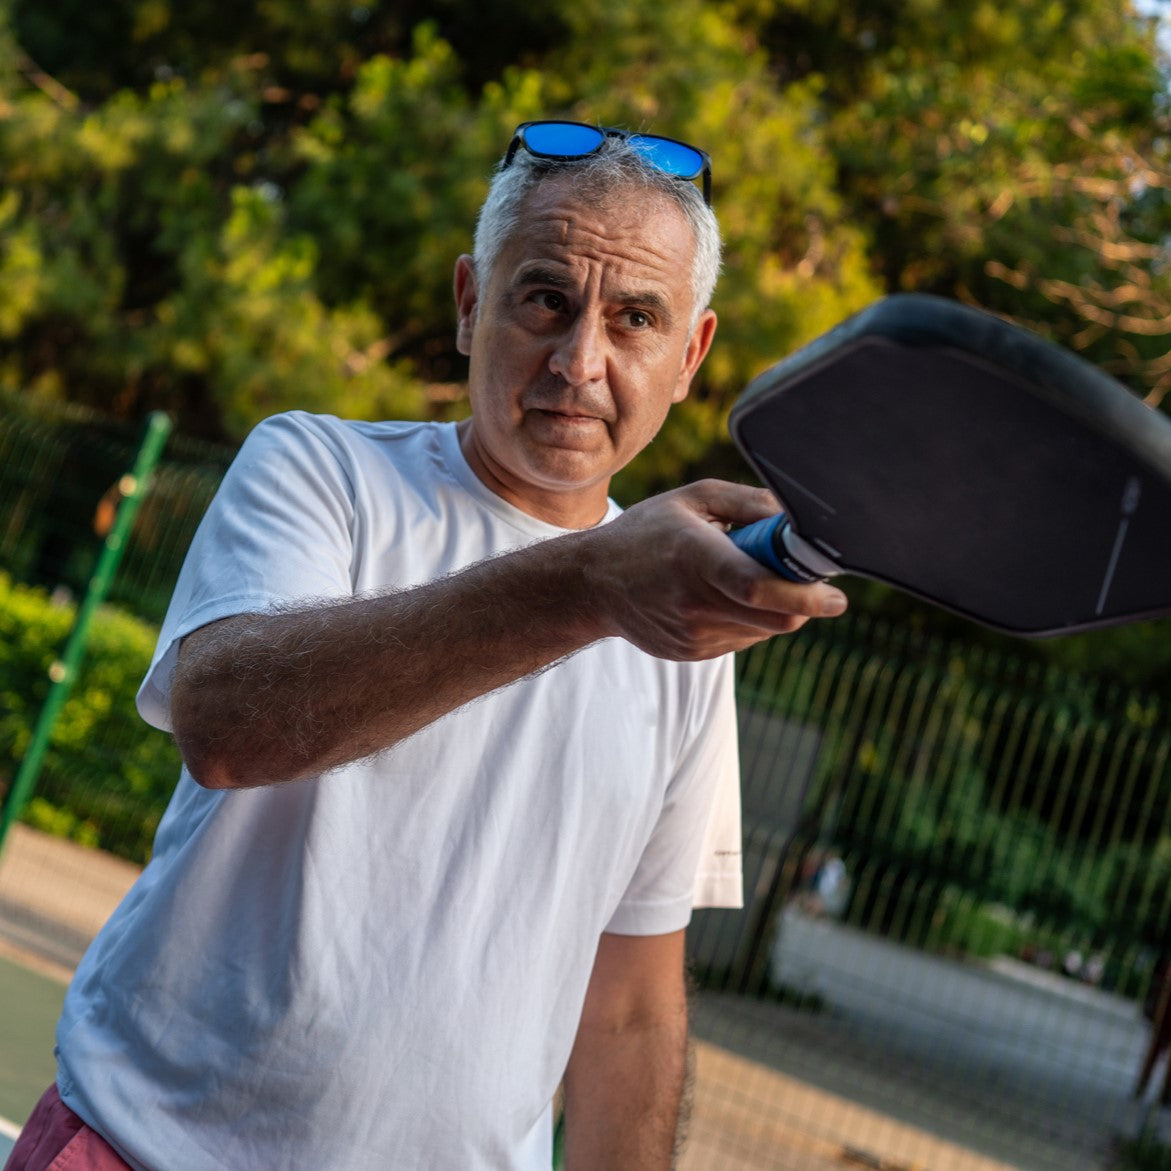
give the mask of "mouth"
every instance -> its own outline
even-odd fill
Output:
[[[525,411],[535,417],[566,426],[583,426],[593,424],[609,425],[605,412],[592,408],[585,404],[543,404],[538,402],[528,406]]]
[[[576,408],[546,407],[529,407],[526,413],[529,419],[533,434],[540,442],[560,446],[595,445],[608,423],[597,415]]]
[[[569,423],[601,422],[602,420],[596,415],[590,413],[569,408],[545,408],[535,407],[530,409],[534,414]]]

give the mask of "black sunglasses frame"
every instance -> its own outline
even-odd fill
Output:
[[[529,127],[547,125],[562,125],[578,127],[594,131],[606,136],[625,140],[636,139],[662,142],[684,147],[700,156],[702,166],[690,175],[676,174],[662,168],[657,169],[682,181],[691,181],[701,177],[705,205],[711,206],[711,159],[707,152],[684,141],[660,135],[648,134],[616,128],[558,119],[544,119],[521,123],[516,129],[501,165],[502,170],[510,166],[518,150],[523,146],[525,150],[536,158],[556,162],[567,162],[588,157],[601,149],[602,143],[587,152],[568,154],[555,154],[536,150],[528,144],[524,132]]]

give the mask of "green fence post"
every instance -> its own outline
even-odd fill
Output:
[[[107,594],[122,557],[134,519],[148,486],[150,476],[161,455],[173,424],[168,415],[155,411],[148,418],[146,432],[139,449],[133,470],[124,476],[119,483],[122,499],[61,656],[50,667],[49,674],[52,684],[35,726],[28,748],[0,810],[0,851],[11,825],[18,817],[32,792],[57,719],[75,680],[84,655],[89,629],[95,612]]]

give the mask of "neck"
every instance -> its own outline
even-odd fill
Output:
[[[517,509],[546,523],[565,529],[584,529],[593,527],[602,521],[607,513],[609,480],[567,489],[545,488],[517,478],[495,464],[476,441],[470,418],[456,425],[461,451],[476,477],[493,493]]]

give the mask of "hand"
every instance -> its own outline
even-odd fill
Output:
[[[773,635],[794,632],[811,617],[835,617],[846,610],[846,596],[828,584],[800,585],[784,580],[735,547],[725,534],[731,525],[748,523],[776,513],[780,506],[767,490],[707,479],[644,501],[615,521],[592,532],[595,554],[586,567],[612,632],[654,656],[675,660],[705,659],[746,647]]]

